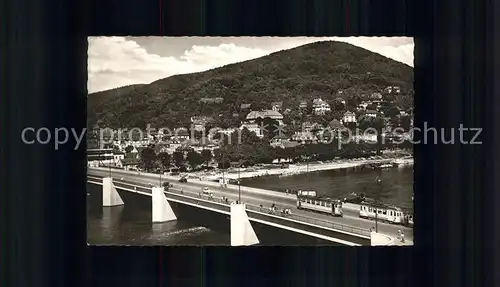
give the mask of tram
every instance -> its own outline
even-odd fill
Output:
[[[334,216],[343,217],[342,204],[341,200],[336,200],[324,197],[320,197],[316,195],[316,192],[312,191],[297,191],[297,208],[307,210],[328,214]]]
[[[376,202],[373,200],[365,199],[360,205],[359,217],[363,218],[376,220],[375,219],[385,222],[396,224],[406,224],[405,215],[402,209],[398,207]]]
[[[414,226],[414,222],[413,215],[410,211],[405,211],[404,216],[404,222],[403,224],[409,227],[413,227]]]

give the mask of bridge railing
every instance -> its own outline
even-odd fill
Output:
[[[274,213],[270,213],[270,215],[278,216],[287,218],[302,222],[310,223],[311,224],[342,231],[365,236],[370,236],[370,232],[368,230],[345,225],[326,221],[325,220],[315,219],[295,214],[284,214],[280,212],[276,212]],[[257,212],[264,212],[269,213],[269,208],[260,208],[260,206],[253,205],[251,204],[247,204],[247,209]]]
[[[324,220],[307,217],[296,214],[288,214],[286,215],[280,212],[269,213],[269,208],[259,206],[248,202],[244,202],[248,210],[265,214],[268,216],[277,216],[324,227],[347,232],[364,236],[370,236],[369,230],[331,222]],[[229,212],[229,206],[232,201],[225,202],[218,197],[214,197],[212,198],[207,195],[198,193],[191,191],[186,191],[176,188],[171,188],[166,192],[167,196],[180,200],[194,204],[211,208],[215,208]],[[122,180],[114,182],[115,187],[119,187],[137,190],[138,191],[151,194],[151,187],[142,185],[132,181]],[[89,176],[89,180],[99,180],[98,177]]]
[[[224,203],[220,199],[216,198],[212,198],[206,195],[202,194],[197,196],[197,194],[193,192],[184,192],[180,190],[171,189],[165,192],[167,198],[175,199],[181,201],[201,206],[218,209],[224,211],[229,212],[229,204]],[[118,182],[114,182],[115,187],[122,188],[133,189],[134,191],[138,191],[151,194],[151,187],[146,187],[135,184],[130,183]]]

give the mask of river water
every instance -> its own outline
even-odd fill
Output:
[[[358,193],[364,193],[367,197],[378,198],[384,202],[411,209],[413,205],[412,199],[413,191],[413,167],[407,167],[403,168],[394,168],[378,170],[368,169],[364,169],[355,171],[339,170],[333,170],[313,172],[291,176],[280,177],[278,176],[268,176],[256,178],[242,179],[240,184],[257,188],[274,190],[283,192],[287,189],[294,190],[314,190],[319,195],[335,198],[341,198],[342,196],[353,192]],[[382,187],[377,187],[375,183],[377,178],[381,180]]]
[[[123,198],[127,202],[145,201],[146,203],[136,205],[128,203],[124,206],[103,208],[99,202],[101,185],[87,184],[88,196],[87,236],[89,244],[98,245],[230,245],[230,239],[229,234],[220,233],[201,226],[197,226],[180,220],[158,224],[151,224],[151,216],[150,199],[143,196],[139,198]],[[408,168],[395,168],[384,170],[336,171],[320,171],[307,174],[289,176],[285,177],[269,176],[242,180],[242,185],[279,191],[290,189],[316,190],[318,194],[337,198],[352,192],[364,193],[369,197],[377,197],[385,202],[408,208],[412,208],[413,182],[413,167]],[[377,177],[382,180],[382,192],[376,188],[374,183]]]

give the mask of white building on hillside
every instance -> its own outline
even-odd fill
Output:
[[[316,115],[323,115],[330,112],[331,110],[331,108],[329,104],[320,98],[313,100],[313,110]]]
[[[357,123],[356,116],[353,112],[347,111],[344,115],[342,119],[342,123],[344,124],[349,123]]]
[[[247,128],[250,132],[254,132],[259,138],[262,138],[264,136],[262,127],[259,124],[255,123],[243,123],[241,127],[239,128],[242,129]]]

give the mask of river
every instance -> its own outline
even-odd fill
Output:
[[[230,241],[229,234],[220,233],[201,226],[197,226],[181,220],[158,224],[151,224],[151,208],[146,204],[141,207],[128,205],[109,208],[104,208],[99,204],[100,186],[87,183],[89,194],[88,198],[87,235],[89,244],[98,245],[229,245]],[[384,170],[336,171],[321,171],[305,174],[282,177],[274,176],[268,176],[241,180],[242,185],[259,188],[269,189],[283,192],[288,189],[316,190],[318,194],[337,198],[352,192],[364,193],[369,197],[379,197],[385,202],[408,208],[412,208],[413,182],[413,168],[393,168]],[[374,188],[374,182],[377,177],[382,180],[382,193]]]
[[[367,197],[380,198],[383,202],[396,205],[402,207],[412,209],[413,181],[413,167],[407,167],[403,168],[392,168],[379,170],[365,169],[354,171],[348,171],[344,169],[312,172],[305,174],[281,177],[277,176],[268,176],[256,178],[241,179],[241,185],[258,188],[274,190],[283,192],[287,189],[294,190],[314,190],[320,195],[335,198],[341,198],[342,196],[353,192],[358,193],[364,193]],[[377,178],[381,179],[382,188],[378,189],[375,184]]]

